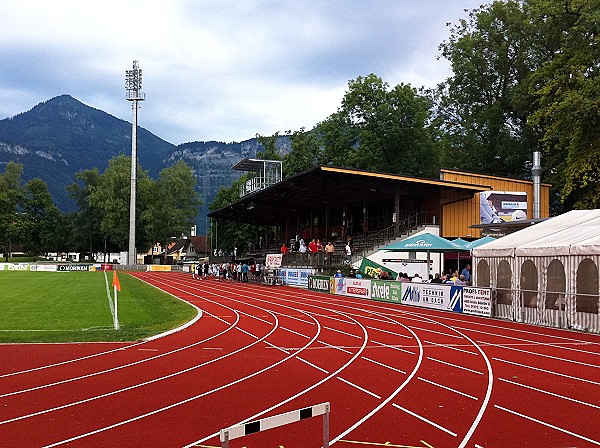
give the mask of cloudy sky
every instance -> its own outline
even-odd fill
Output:
[[[113,0],[90,2],[68,0],[0,0],[2,23],[0,43],[0,119],[11,117],[55,96],[68,94],[90,106],[103,110],[117,117],[131,121],[131,106],[125,99],[124,76],[134,60],[139,60],[146,99],[139,113],[139,125],[174,144],[200,140],[241,141],[258,134],[269,135],[277,131],[308,129],[337,110],[350,79],[374,73],[393,86],[403,82],[418,87],[432,87],[450,74],[447,62],[436,58],[439,44],[450,35],[447,23],[456,23],[485,0]]]

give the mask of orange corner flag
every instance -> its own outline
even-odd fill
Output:
[[[113,274],[113,279],[112,286],[116,288],[117,291],[121,291],[120,283],[116,271],[113,271],[114,275]]]

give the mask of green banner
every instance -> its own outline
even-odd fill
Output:
[[[365,257],[362,261],[360,268],[360,271],[364,273],[367,276],[373,278],[378,278],[379,270],[386,271],[389,275],[391,279],[397,279],[398,273],[388,268],[370,260]]]
[[[308,290],[329,293],[331,292],[331,278],[326,276],[310,275],[308,279]]]
[[[401,283],[392,281],[371,280],[371,298],[377,300],[387,301],[388,302],[401,303],[402,294],[401,287]]]

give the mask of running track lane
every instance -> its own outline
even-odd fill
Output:
[[[224,426],[326,401],[332,402],[331,434],[336,446],[356,447],[351,441],[417,446],[504,446],[599,446],[599,395],[600,337],[367,301],[324,295],[293,288],[221,283],[212,280],[192,281],[189,275],[169,273],[142,273],[137,276],[200,307],[204,313],[199,322],[187,329],[155,341],[128,345],[80,344],[69,346],[0,346],[0,355],[11,362],[0,367],[0,438],[10,446],[44,446],[72,439],[63,446],[163,446],[218,445],[217,431]],[[273,446],[297,447],[320,446],[321,421],[310,421],[240,439],[240,446],[256,447]],[[26,357],[25,347],[37,355]]]

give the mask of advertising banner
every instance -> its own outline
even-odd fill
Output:
[[[375,280],[371,280],[371,299],[397,303],[401,303],[402,295],[401,287],[401,283],[396,282]]]
[[[4,263],[0,265],[0,270],[20,270],[18,271],[30,270],[30,265],[27,263]]]
[[[300,284],[300,280],[299,269],[285,269],[286,275],[284,283],[288,285],[294,286],[298,286]]]
[[[61,272],[68,271],[89,271],[90,269],[90,265],[69,264],[67,265],[58,265],[57,267],[57,271],[63,271]]]
[[[463,313],[487,317],[491,317],[492,315],[491,290],[489,288],[473,287],[463,287]]]
[[[332,278],[328,277],[329,276],[310,275],[308,281],[308,289],[312,291],[328,293],[331,291]]]
[[[171,271],[171,265],[149,265],[147,266],[147,270],[148,272],[152,271],[156,272],[157,271]]]
[[[343,295],[360,298],[370,298],[370,294],[371,280],[365,279],[347,278],[341,277],[339,278],[334,278],[335,286],[335,294]]]
[[[267,268],[280,268],[282,264],[282,262],[283,254],[266,254],[265,264]]]
[[[451,311],[463,313],[463,292],[461,286],[434,284],[412,283],[401,283],[402,287],[402,303],[428,308]]]
[[[31,270],[34,270],[38,272],[55,272],[58,270],[58,266],[55,264],[39,264],[35,265],[31,265]]]
[[[380,271],[386,271],[389,275],[391,279],[397,279],[398,273],[369,259],[365,257],[361,262],[360,271],[364,273],[370,277],[377,278]]]

